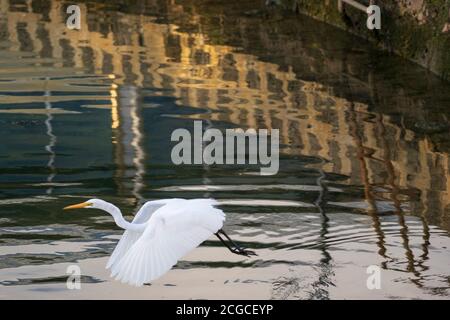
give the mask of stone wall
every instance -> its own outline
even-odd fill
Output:
[[[450,0],[377,0],[372,2],[380,6],[382,14],[381,30],[368,30],[366,26],[367,14],[344,3],[343,11],[338,11],[338,0],[281,0],[281,5],[288,8],[334,25],[361,36],[374,42],[387,50],[392,51],[425,67],[445,79],[450,80]],[[357,0],[361,3],[368,5],[369,0]]]

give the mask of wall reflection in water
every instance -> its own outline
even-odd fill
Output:
[[[94,2],[81,2],[82,22],[81,31],[66,30],[65,23],[67,2],[0,0],[0,47],[6,49],[0,59],[13,61],[6,53],[15,52],[14,65],[4,65],[0,71],[0,109],[7,113],[38,113],[40,109],[28,107],[39,102],[44,104],[48,159],[47,195],[52,195],[57,167],[55,148],[58,138],[52,126],[55,122],[54,114],[83,113],[87,110],[104,109],[110,112],[110,140],[100,144],[111,143],[115,195],[125,200],[135,211],[149,195],[149,162],[156,152],[148,147],[150,138],[146,129],[156,125],[143,115],[146,110],[160,107],[169,96],[178,108],[190,108],[191,112],[180,111],[178,117],[185,119],[203,119],[211,126],[220,127],[224,123],[245,128],[279,128],[283,156],[287,159],[314,159],[304,165],[312,178],[305,184],[318,187],[317,197],[310,202],[309,210],[318,213],[319,222],[304,229],[296,224],[303,221],[289,221],[292,229],[275,228],[276,240],[269,236],[260,243],[275,241],[279,250],[314,248],[320,251],[315,277],[305,298],[329,299],[335,273],[334,248],[351,241],[366,245],[375,243],[381,267],[411,273],[418,288],[426,283],[431,237],[443,231],[432,226],[450,230],[448,116],[449,86],[418,68],[396,58],[383,55],[351,37],[307,19],[287,16],[280,20],[279,13],[269,12],[250,1],[243,1],[238,11],[219,3],[212,8],[201,2],[148,0],[124,7]],[[301,297],[301,281],[295,277],[283,276],[273,282],[274,297]],[[371,221],[371,228],[352,231],[353,223],[344,216],[340,231],[334,218],[340,212],[365,214]],[[199,175],[204,186],[217,183],[214,169],[207,167]],[[281,168],[281,177],[268,182],[281,184],[292,175],[298,175],[297,168]],[[362,197],[344,198],[329,190],[334,187]],[[244,184],[252,178],[234,176],[234,185]],[[254,219],[277,221],[278,217],[254,214]],[[201,196],[222,196],[203,190]],[[232,195],[238,199],[240,191],[236,190]],[[242,240],[254,241],[242,234]],[[246,206],[235,210],[245,212]],[[411,215],[418,219],[409,221]]]

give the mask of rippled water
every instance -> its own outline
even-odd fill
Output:
[[[352,298],[448,298],[450,293],[449,118],[450,86],[419,68],[396,57],[383,54],[359,39],[305,17],[260,6],[251,1],[239,1],[239,5],[220,2],[213,6],[203,2],[142,1],[137,5],[82,2],[82,30],[73,32],[64,27],[66,3],[58,1],[0,1],[0,298],[250,298],[305,299]],[[130,220],[144,200],[175,197],[215,197],[228,216],[225,229],[237,240],[258,253],[258,257],[248,259],[230,254],[214,237],[180,261],[174,269],[151,285],[136,289],[111,280],[103,266],[121,233],[108,215],[95,211],[65,213],[60,208],[96,196],[119,205]],[[177,128],[193,129],[193,119],[202,119],[206,128],[280,128],[281,157],[279,174],[261,177],[257,166],[174,166],[170,160],[170,133]],[[67,266],[77,263],[82,271],[82,290],[66,289]],[[368,290],[366,268],[372,264],[381,267],[381,290]]]

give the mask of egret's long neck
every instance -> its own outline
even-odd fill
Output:
[[[108,203],[108,204],[102,207],[101,209],[107,212],[112,215],[116,224],[121,228],[127,230],[137,231],[141,231],[142,227],[141,225],[137,224],[133,224],[125,220],[119,208],[114,205],[110,203]]]

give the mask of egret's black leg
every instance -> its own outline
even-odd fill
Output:
[[[240,255],[244,255],[248,257],[252,255],[257,255],[254,251],[248,250],[238,245],[221,229],[216,233],[215,234],[224,245],[233,253]],[[229,245],[220,235],[224,235],[229,242],[230,242],[232,246]]]
[[[233,249],[226,243],[220,235],[218,231],[216,234],[215,232],[215,234],[222,243],[225,246],[232,252],[234,253]]]

